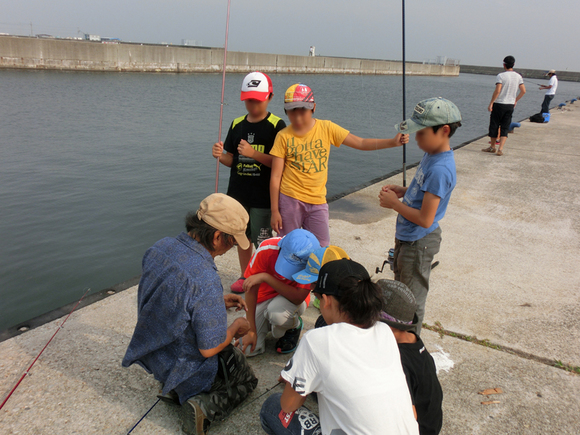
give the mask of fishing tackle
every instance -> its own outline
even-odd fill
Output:
[[[221,93],[220,114],[219,125],[218,138],[218,142],[221,142],[222,131],[223,113],[224,102],[225,84],[226,73],[227,53],[228,41],[230,12],[231,0],[228,0],[227,12],[226,25],[226,29],[224,49],[224,55],[222,71],[222,86]],[[220,159],[217,157],[216,168],[215,193],[218,193]]]
[[[34,365],[51,342],[60,330],[61,330],[68,319],[89,292],[91,288],[87,288],[85,292],[64,320],[58,327],[57,329],[39,353],[14,386],[10,391],[3,401],[0,405],[0,411],[9,399],[19,386],[25,377],[27,376]]]

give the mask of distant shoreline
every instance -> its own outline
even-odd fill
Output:
[[[478,74],[487,75],[496,75],[503,71],[503,67],[495,67],[471,65],[460,65],[460,73]],[[516,66],[514,68],[515,71],[522,75],[523,78],[547,79],[545,75],[547,70],[527,69],[521,69]],[[580,82],[580,72],[564,71],[557,71],[557,76],[559,80],[564,81]]]
[[[77,71],[194,73],[210,73],[221,72],[223,63],[223,48],[136,43],[129,43],[109,40],[100,41],[0,35],[0,69],[21,69]],[[258,70],[268,73],[289,74],[352,74],[375,75],[402,75],[402,62],[396,61],[323,56],[302,56],[228,51],[226,72],[237,73],[245,73]],[[407,62],[405,74],[411,76],[458,76],[460,66]]]

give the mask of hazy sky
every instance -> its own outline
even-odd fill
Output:
[[[441,55],[462,60],[462,64],[500,65],[504,55],[511,54],[516,56],[516,67],[580,71],[580,57],[577,50],[580,40],[580,0],[407,0],[407,56],[409,60],[421,61]],[[307,55],[310,44],[316,46],[317,54],[338,56],[401,59],[401,0],[232,0],[230,24],[230,50]],[[182,39],[196,40],[210,46],[223,46],[227,0],[0,0],[0,32],[15,34],[29,34],[31,21],[34,33],[46,33],[58,36],[76,36],[78,30],[103,36],[118,37],[126,41],[181,43]]]

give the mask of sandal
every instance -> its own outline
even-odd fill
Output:
[[[482,149],[481,151],[484,152],[492,153],[496,153],[496,148],[494,146],[490,146],[490,147]]]
[[[496,154],[498,156],[503,156],[503,152],[502,150],[498,150]]]

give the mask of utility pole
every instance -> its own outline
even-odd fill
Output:
[[[30,24],[30,35],[31,37],[34,36],[33,30],[33,26],[31,21]]]

